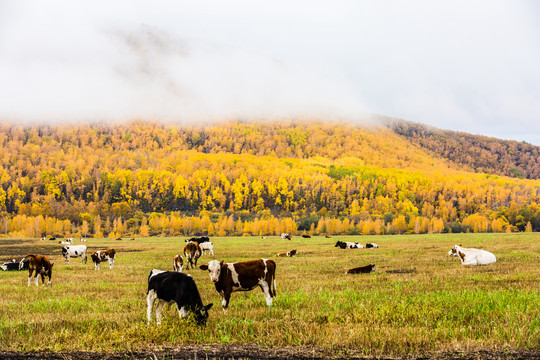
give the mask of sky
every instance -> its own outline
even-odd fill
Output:
[[[247,1],[160,1],[0,0],[0,121],[23,123],[76,123],[82,121],[113,121],[140,118],[186,123],[214,122],[221,119],[310,118],[364,122],[374,114],[400,118],[441,128],[527,142],[540,145],[540,2],[533,0],[468,0],[440,1],[418,0]]]

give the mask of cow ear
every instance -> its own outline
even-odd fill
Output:
[[[460,244],[459,247],[462,247],[462,244]]]
[[[208,270],[208,266],[206,265],[201,265],[198,267],[202,270]]]
[[[209,304],[204,307],[207,312],[213,305],[213,303],[211,303]]]

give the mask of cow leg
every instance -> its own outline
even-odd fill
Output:
[[[178,308],[179,316],[180,318],[184,318],[184,319],[188,317],[189,313],[185,308],[183,305],[181,308]]]
[[[31,269],[29,269],[28,282],[28,287],[29,287],[31,283],[32,275],[33,270]]]
[[[224,313],[226,313],[228,308],[230,297],[231,296],[231,292],[225,291],[222,294],[222,305]]]
[[[272,306],[272,295],[270,287],[267,281],[260,281],[260,286],[264,294],[268,308]]]
[[[157,297],[157,295],[154,290],[150,290],[148,293],[147,298],[147,311],[148,325],[150,325],[152,316],[153,306],[154,308],[154,303]]]
[[[166,304],[166,302],[160,299],[158,299],[158,303],[156,309],[156,317],[157,325],[161,325],[162,314],[164,305]]]

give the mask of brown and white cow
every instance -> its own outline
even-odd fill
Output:
[[[272,307],[272,298],[276,296],[276,289],[275,275],[276,265],[274,261],[269,259],[258,259],[240,262],[226,263],[215,260],[210,261],[207,265],[201,265],[200,269],[209,271],[210,279],[214,284],[217,292],[222,296],[222,304],[224,312],[227,310],[230,298],[232,292],[241,291],[250,291],[257,287],[261,288],[263,292],[268,306]]]
[[[173,260],[173,267],[175,272],[182,272],[183,268],[183,259],[181,255],[176,255]]]
[[[186,244],[184,248],[184,255],[186,259],[186,269],[189,270],[191,265],[191,268],[195,268],[197,266],[197,262],[200,257],[201,257],[202,253],[201,249],[198,243],[193,241],[186,243]]]
[[[23,268],[25,260],[28,258],[28,268],[29,272],[28,281],[28,286],[30,286],[33,271],[35,273],[34,277],[36,286],[38,286],[38,274],[41,275],[43,285],[45,285],[45,276],[49,278],[47,285],[51,285],[52,271],[53,263],[51,263],[47,257],[43,255],[28,254],[21,260],[19,265],[19,269]]]
[[[103,250],[99,250],[95,252],[91,255],[92,261],[94,262],[95,266],[95,270],[100,270],[100,263],[108,260],[110,269],[114,268],[115,259],[116,257],[116,253],[115,249],[111,248],[112,249]]]
[[[292,250],[288,252],[286,252],[278,253],[277,256],[279,257],[283,257],[288,256],[286,257],[291,257],[297,254],[297,250],[295,249]]]

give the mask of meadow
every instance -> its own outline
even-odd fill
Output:
[[[152,349],[157,351],[187,345],[255,345],[262,348],[299,347],[316,348],[335,356],[407,356],[438,352],[512,351],[517,350],[540,351],[540,233],[492,233],[486,234],[462,234],[314,237],[307,239],[296,236],[290,241],[276,237],[213,237],[215,256],[202,256],[199,265],[212,259],[239,261],[263,257],[276,260],[277,296],[271,309],[267,308],[261,290],[233,293],[228,313],[223,314],[220,298],[209,279],[208,272],[197,269],[185,271],[194,277],[205,304],[214,303],[206,327],[199,327],[189,320],[179,318],[175,307],[166,307],[162,325],[146,324],[146,290],[148,273],[154,268],[172,271],[172,256],[183,252],[184,238],[88,239],[89,252],[110,247],[117,249],[116,267],[111,271],[105,263],[96,272],[90,258],[85,265],[77,257],[65,265],[58,242],[30,239],[0,239],[0,260],[19,259],[27,253],[42,253],[54,259],[52,287],[27,286],[27,272],[0,272],[0,351],[21,353],[39,351],[62,352],[82,351],[103,352],[126,352]],[[447,254],[454,244],[491,250],[497,257],[497,264],[477,267],[463,267],[458,259]],[[379,249],[344,250],[334,247],[336,240],[378,243]],[[376,272],[368,274],[344,274],[348,268],[376,263]],[[290,258],[276,257],[276,253],[297,249],[298,256]]]

